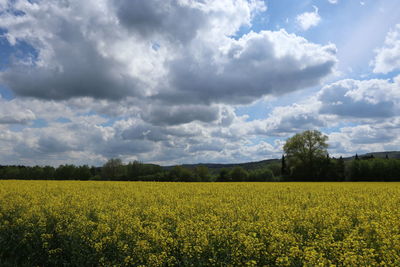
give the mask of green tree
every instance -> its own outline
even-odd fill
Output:
[[[266,166],[268,167],[266,168],[270,169],[275,177],[278,177],[282,175],[282,169],[281,164],[277,163],[272,163]]]
[[[352,161],[349,168],[350,175],[350,179],[353,181],[357,181],[359,180],[361,175],[360,170],[360,161],[356,159]]]
[[[20,176],[20,168],[19,168],[15,166],[9,166],[10,167],[6,167],[4,170],[2,179],[18,179]]]
[[[51,166],[47,166],[43,167],[43,178],[41,179],[47,179],[49,180],[54,179],[55,173],[55,168]]]
[[[219,174],[217,180],[217,181],[222,182],[226,182],[231,180],[229,176],[229,170],[226,168],[222,168],[219,172]]]
[[[209,172],[209,169],[205,166],[196,166],[193,171],[194,173],[194,177],[195,177],[197,181],[203,181],[208,182],[206,181],[211,181],[211,176]]]
[[[170,181],[183,182],[189,182],[196,181],[193,177],[193,176],[192,172],[188,169],[182,166],[174,166],[169,172],[169,177]]]
[[[103,179],[108,179],[112,180],[119,179],[124,176],[125,169],[122,163],[122,160],[117,158],[112,158],[105,163],[102,168],[101,175]]]
[[[292,176],[309,179],[315,180],[319,172],[318,168],[319,168],[326,158],[328,145],[327,143],[328,137],[320,132],[316,130],[308,130],[301,133],[295,135],[287,140],[283,148],[289,161],[289,164],[292,172]]]
[[[92,176],[89,166],[85,165],[80,166],[76,167],[74,175],[74,178],[80,180],[89,180]]]
[[[248,181],[262,182],[265,181],[275,181],[275,177],[273,172],[270,168],[266,167],[268,168],[258,169],[254,170],[249,172],[248,177]]]
[[[336,170],[338,178],[341,181],[343,181],[345,177],[345,165],[344,160],[341,155],[337,162],[337,168]]]
[[[286,156],[282,155],[281,162],[281,174],[282,176],[286,175],[287,171],[286,160],[285,162],[285,157]]]
[[[136,180],[139,176],[144,175],[142,172],[142,163],[139,163],[141,162],[134,160],[136,161],[130,162],[128,163],[127,168],[127,172],[128,180]]]
[[[231,177],[232,181],[246,181],[248,177],[248,173],[244,168],[237,166],[239,167],[235,167],[230,173],[229,176]]]
[[[55,174],[56,179],[63,180],[73,180],[74,178],[75,167],[76,166],[67,164],[65,165],[61,165],[56,169]]]

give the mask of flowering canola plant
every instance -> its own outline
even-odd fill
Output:
[[[124,182],[32,181],[10,181],[0,181],[0,265],[5,266],[400,266],[400,183],[180,183]]]

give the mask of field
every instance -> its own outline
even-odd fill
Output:
[[[295,266],[337,265],[358,266],[372,265],[381,266],[400,266],[400,183],[180,183],[36,181],[0,181],[0,266],[154,266],[236,266],[240,265]]]

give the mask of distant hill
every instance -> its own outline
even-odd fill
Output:
[[[388,157],[389,158],[400,159],[400,151],[388,151],[386,152],[374,152],[363,154],[358,155],[358,156],[360,159],[367,158],[371,158],[372,155],[375,158],[386,158],[387,155]],[[355,158],[355,156],[350,157],[344,158],[346,160],[350,160]]]
[[[198,166],[204,166],[208,168],[213,174],[224,168],[233,168],[239,166],[247,170],[261,169],[268,166],[268,165],[276,163],[279,164],[281,159],[268,159],[254,162],[222,164],[206,163],[190,164],[186,164],[180,165],[187,168],[192,169]],[[385,152],[374,152],[363,154],[358,155],[360,159],[366,158],[370,158],[372,156],[375,158],[385,158],[387,154],[388,158],[400,159],[400,151],[389,151]],[[354,156],[342,158],[345,160],[351,160],[355,158],[355,154]],[[163,168],[167,169],[167,170],[172,168],[177,165],[171,166],[164,166]]]
[[[203,166],[207,167],[210,171],[211,173],[215,173],[224,168],[233,168],[239,166],[247,170],[261,169],[271,164],[276,163],[280,164],[280,159],[267,159],[269,160],[264,160],[255,162],[239,163],[233,164],[235,163],[225,164],[204,163],[194,164],[186,164],[180,165],[188,169],[192,169],[198,166]],[[170,169],[177,165],[172,165],[174,166],[166,166],[163,168],[167,169]]]

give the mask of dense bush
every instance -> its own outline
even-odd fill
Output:
[[[396,159],[369,159],[367,160],[353,160],[349,165],[349,180],[356,181],[400,181],[400,160]]]

